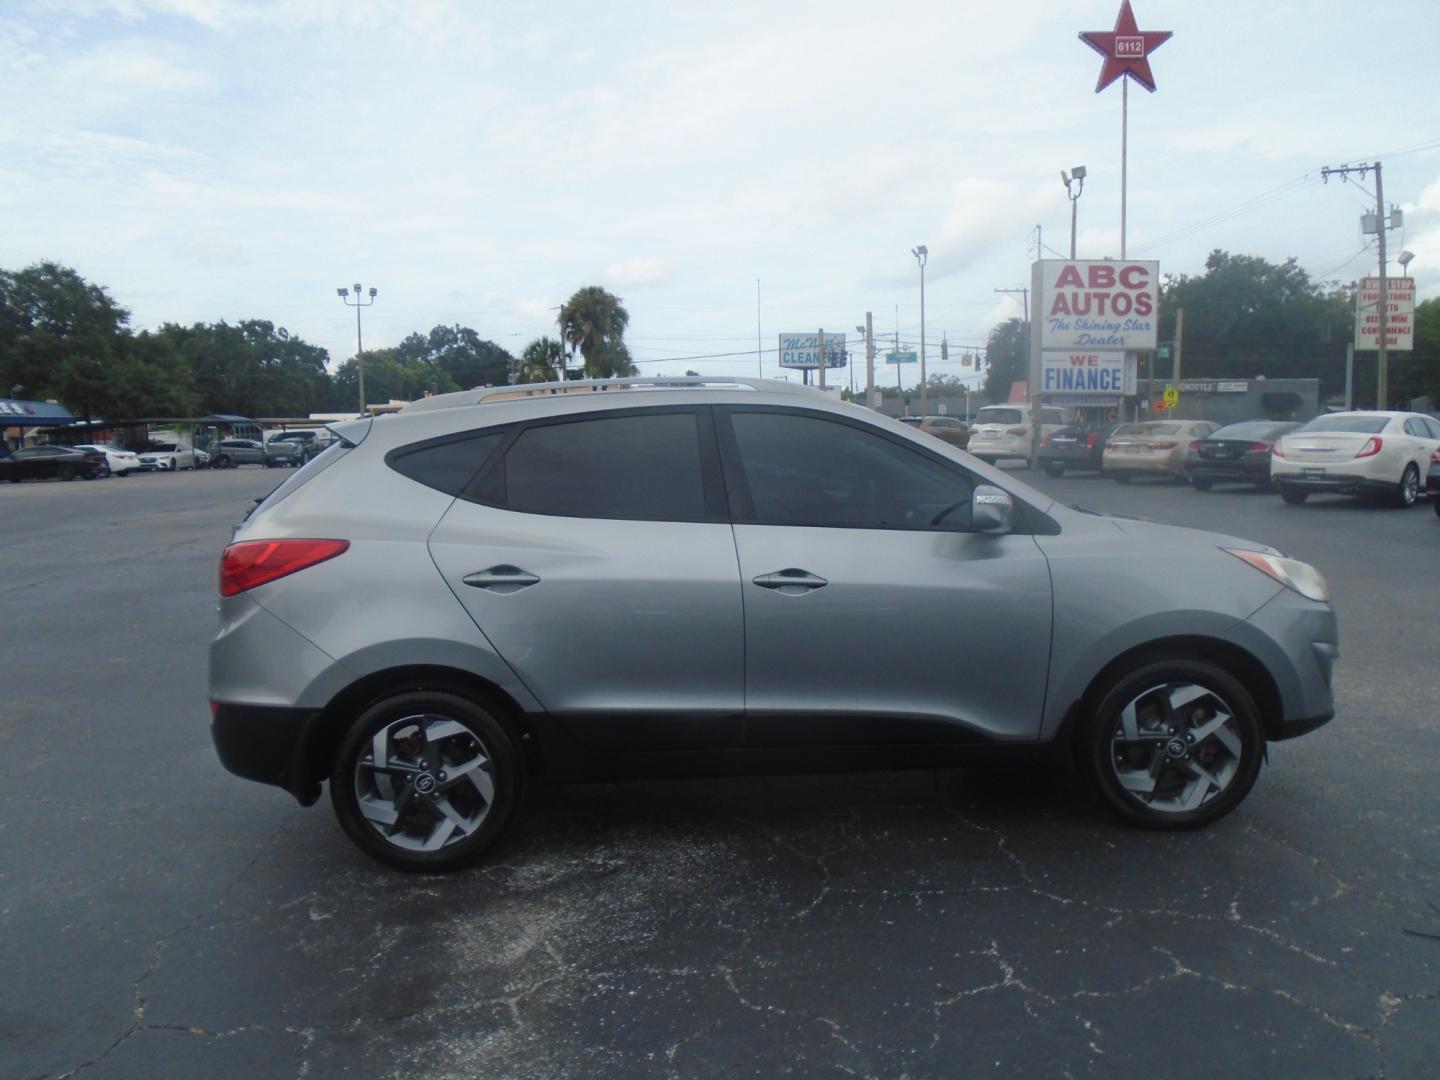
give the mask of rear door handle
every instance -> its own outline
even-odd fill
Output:
[[[788,568],[781,571],[760,575],[752,579],[754,584],[763,588],[775,590],[785,595],[800,595],[823,587],[828,584],[826,579],[797,568]]]
[[[512,565],[498,565],[485,570],[474,572],[462,578],[464,584],[502,594],[512,593],[539,582],[539,577]]]

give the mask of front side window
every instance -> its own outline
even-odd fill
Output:
[[[524,429],[483,483],[485,501],[496,501],[510,510],[526,513],[578,517],[667,521],[702,521],[706,516],[697,415],[690,411],[609,416],[535,425]]]
[[[729,416],[756,523],[772,525],[954,530],[968,528],[972,485],[967,476],[904,446],[854,426],[814,416],[786,412],[736,411]]]

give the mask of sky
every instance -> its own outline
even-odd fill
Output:
[[[1121,85],[1094,92],[1102,61],[1076,35],[1114,27],[1120,0],[822,2],[509,3],[502,0],[4,0],[0,15],[0,268],[54,259],[108,289],[140,330],[166,323],[266,318],[329,350],[334,364],[355,352],[355,320],[335,292],[358,281],[379,296],[363,313],[365,347],[383,347],[438,324],[463,323],[516,354],[535,336],[555,333],[555,308],[580,286],[600,283],[624,299],[632,354],[644,374],[774,375],[780,332],[854,332],[871,310],[878,335],[920,342],[920,271],[910,249],[925,244],[927,370],[964,377],[961,357],[1003,319],[1021,314],[1022,297],[994,290],[1027,284],[1038,238],[1046,258],[1067,254],[1070,206],[1059,172],[1083,163],[1089,172],[1077,208],[1079,257],[1119,256]],[[1374,206],[1374,180],[1322,183],[1321,167],[1381,159],[1386,200],[1403,210],[1404,226],[1387,234],[1391,256],[1410,249],[1419,300],[1440,294],[1440,101],[1425,75],[1440,46],[1440,9],[1425,0],[1386,3],[1132,0],[1140,29],[1175,33],[1151,58],[1157,93],[1130,85],[1127,256],[1159,260],[1162,273],[1199,274],[1214,247],[1278,261],[1293,256],[1319,280],[1376,273],[1374,238],[1361,236],[1359,215]]]

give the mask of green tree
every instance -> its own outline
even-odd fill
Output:
[[[457,389],[465,389],[488,385],[504,385],[515,361],[509,352],[492,341],[482,339],[474,329],[458,325],[436,325],[425,335],[413,332],[392,350],[395,358],[406,364],[426,364],[449,376]]]
[[[1343,391],[1345,344],[1354,337],[1353,294],[1337,283],[1316,284],[1292,257],[1277,265],[1257,256],[1235,255],[1217,249],[1208,256],[1204,275],[1167,277],[1162,287],[1159,332],[1160,340],[1173,340],[1177,310],[1184,309],[1182,376],[1214,378],[1319,377],[1323,396]],[[1361,365],[1357,364],[1357,398],[1361,389]],[[1373,375],[1363,384],[1373,394]]]
[[[423,359],[416,359],[413,353],[402,352],[399,347],[392,349],[366,350],[364,356],[366,402],[373,403],[394,400],[411,401],[430,394],[447,393],[462,389],[450,375]],[[355,410],[358,402],[358,365],[355,357],[350,357],[339,366],[333,376],[329,405],[334,410]]]
[[[623,343],[623,335],[628,326],[629,316],[619,297],[598,286],[588,286],[577,290],[561,309],[558,320],[562,338],[574,351],[578,350],[583,356],[586,377],[597,378],[634,373],[634,365]]]
[[[1008,400],[1012,383],[1027,379],[1029,359],[1029,324],[1018,318],[1012,318],[992,329],[986,348],[987,369],[982,394],[992,403],[1001,403]]]
[[[191,371],[199,409],[205,412],[237,413],[251,417],[300,416],[325,408],[331,397],[331,378],[327,371],[328,353],[266,320],[251,319],[233,325],[223,322],[211,324],[197,323],[187,327],[165,323],[155,334],[174,347]]]
[[[1415,349],[1409,358],[1409,365],[1413,370],[1409,381],[1411,385],[1409,397],[1428,395],[1440,408],[1440,297],[1417,303],[1415,311]]]
[[[543,336],[528,343],[514,367],[516,381],[523,383],[557,381],[563,377],[564,351],[561,342],[555,339]]]
[[[132,358],[126,347],[129,313],[117,304],[102,287],[88,283],[75,270],[50,262],[42,262],[16,272],[0,271],[0,391],[8,397],[12,387],[20,385],[22,396],[58,400],[78,414],[117,419],[125,418],[116,387],[121,368]]]

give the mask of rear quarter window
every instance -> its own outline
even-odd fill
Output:
[[[413,480],[453,496],[460,496],[505,438],[506,432],[483,432],[405,448],[389,454],[389,463],[392,468]]]

